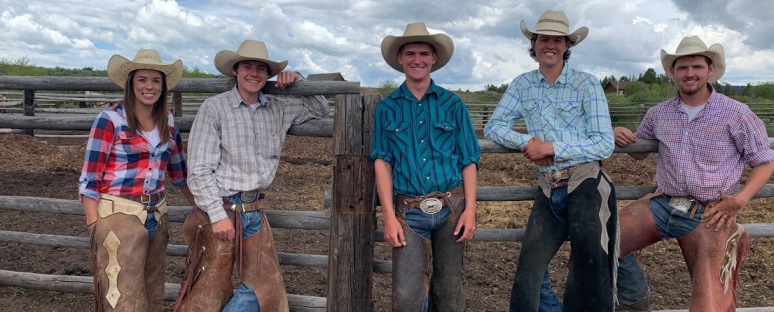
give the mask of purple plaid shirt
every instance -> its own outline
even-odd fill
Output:
[[[680,105],[681,101],[677,96],[650,109],[637,130],[636,135],[639,139],[659,140],[658,168],[654,179],[656,184],[665,194],[673,196],[690,196],[702,201],[718,200],[721,196],[737,193],[740,189],[739,181],[745,164],[753,167],[774,161],[774,152],[771,148],[765,126],[761,120],[744,104],[713,91],[708,103],[691,122]]]

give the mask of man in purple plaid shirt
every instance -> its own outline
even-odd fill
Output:
[[[692,286],[690,311],[735,311],[735,291],[741,266],[749,249],[749,236],[743,227],[735,222],[738,213],[765,184],[774,172],[774,156],[764,124],[747,106],[715,91],[711,84],[719,79],[725,71],[724,51],[721,45],[714,44],[708,48],[698,36],[683,38],[674,55],[661,50],[661,61],[667,75],[675,81],[678,91],[676,96],[650,109],[635,133],[621,126],[614,129],[616,144],[624,147],[639,139],[658,140],[659,153],[655,180],[658,190],[632,203],[619,212],[621,231],[621,258],[666,238],[677,238],[692,279]],[[626,276],[622,271],[618,283],[644,283],[644,276]],[[744,186],[738,183],[746,163],[752,170]],[[644,159],[648,153],[631,153],[635,159]]]

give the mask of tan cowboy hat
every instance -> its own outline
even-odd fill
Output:
[[[432,45],[436,51],[437,55],[436,63],[432,65],[431,72],[438,70],[448,63],[454,51],[454,45],[451,38],[446,35],[441,33],[430,35],[424,23],[409,23],[405,30],[403,36],[393,36],[389,35],[383,39],[381,46],[381,50],[384,60],[394,69],[402,73],[404,72],[402,65],[398,63],[397,57],[399,49],[405,44],[415,42],[423,42]]]
[[[170,90],[178,84],[183,73],[183,62],[179,59],[170,64],[163,64],[158,51],[151,49],[140,49],[137,53],[132,61],[130,61],[122,56],[117,54],[113,55],[110,59],[107,66],[107,73],[109,78],[119,87],[124,88],[127,77],[133,71],[140,69],[149,69],[158,71],[164,73],[166,77],[167,90]]]
[[[234,64],[246,60],[253,60],[265,63],[269,66],[270,73],[268,78],[274,77],[279,73],[287,66],[288,62],[287,60],[279,62],[270,60],[268,51],[264,42],[255,40],[250,40],[248,39],[243,42],[236,51],[222,50],[217,53],[214,60],[216,68],[224,75],[230,77],[234,77],[233,72],[232,74]]]
[[[701,55],[710,58],[715,67],[712,73],[708,78],[708,83],[714,83],[722,77],[725,71],[725,60],[723,47],[719,44],[714,44],[709,47],[697,36],[690,36],[682,39],[677,48],[675,54],[668,54],[665,50],[661,49],[661,61],[664,69],[669,78],[674,79],[671,71],[674,61],[683,56],[692,55]]]
[[[569,29],[569,22],[567,17],[563,11],[559,10],[554,10],[548,9],[539,18],[534,32],[529,30],[524,20],[521,21],[520,27],[522,32],[530,41],[535,34],[540,34],[552,36],[567,36],[573,46],[577,45],[587,37],[588,33],[588,28],[584,26],[579,28],[570,34]]]

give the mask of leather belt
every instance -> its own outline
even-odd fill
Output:
[[[551,189],[568,186],[570,177],[578,170],[580,166],[573,166],[568,168],[560,169],[555,169],[542,173],[545,179],[549,185]]]
[[[411,197],[403,195],[396,195],[395,200],[396,209],[419,208],[424,212],[428,214],[434,214],[439,213],[443,206],[449,206],[449,197],[464,196],[464,190],[462,186],[453,188],[446,192],[435,192],[417,197]]]
[[[257,189],[252,191],[247,191],[239,192],[231,196],[223,198],[224,207],[229,210],[234,211],[238,210],[242,212],[246,212],[257,211],[263,210],[264,206],[261,200],[265,198],[265,193],[259,192]],[[230,198],[234,198],[232,197],[240,198],[243,203],[237,204],[231,201]]]
[[[257,201],[265,198],[265,193],[263,193],[256,189],[257,190],[245,191],[241,191],[232,196],[235,196],[241,198],[243,202],[248,203],[256,202]]]
[[[718,204],[722,200],[708,201],[701,201],[693,197],[687,196],[681,196],[688,200],[691,204],[687,212],[690,218],[694,218],[696,213],[702,213],[708,208],[712,208],[713,206]],[[661,196],[663,196],[669,201],[675,197],[682,197],[680,196],[673,196],[667,195],[662,193]]]
[[[144,204],[147,204],[155,201],[159,201],[165,197],[164,191],[152,194],[130,195],[112,195],[114,196],[130,200],[136,202]]]
[[[549,184],[554,183],[560,182],[562,180],[567,180],[578,170],[579,166],[573,166],[568,168],[560,169],[555,169],[542,173]]]

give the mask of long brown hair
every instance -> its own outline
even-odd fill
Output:
[[[166,76],[163,72],[159,72],[162,78],[162,91],[160,97],[153,106],[152,113],[152,117],[156,125],[159,129],[159,132],[161,143],[165,143],[169,140],[170,134],[170,130],[168,124],[168,116],[169,112],[167,104],[167,92]],[[125,113],[130,131],[137,132],[140,127],[140,123],[135,110],[136,95],[133,86],[133,79],[137,71],[135,70],[130,72],[125,83],[123,102]]]

